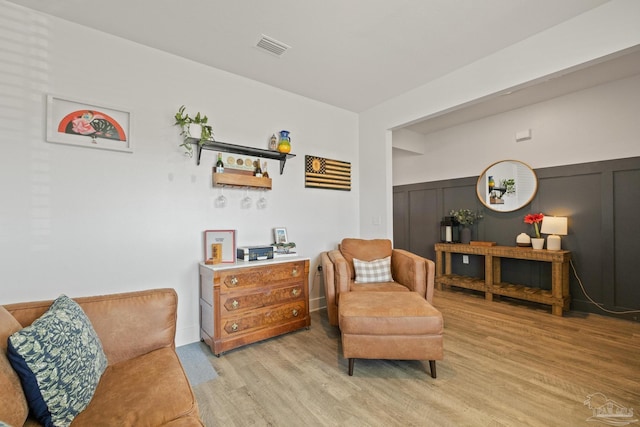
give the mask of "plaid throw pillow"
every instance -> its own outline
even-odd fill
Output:
[[[354,258],[353,260],[355,272],[355,283],[361,283],[389,282],[393,281],[390,267],[391,261],[390,256],[388,257],[368,262]]]

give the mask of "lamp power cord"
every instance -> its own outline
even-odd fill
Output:
[[[602,311],[612,314],[629,314],[640,313],[640,310],[635,310],[615,311],[604,308],[602,303],[598,303],[591,298],[586,291],[580,278],[577,273],[576,269],[574,265],[573,260],[570,260],[570,264],[572,268],[574,274],[583,293],[589,301]]]

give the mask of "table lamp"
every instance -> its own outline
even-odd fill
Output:
[[[567,217],[555,217],[545,216],[542,222],[542,226],[540,232],[544,234],[550,234],[547,238],[547,250],[561,250],[561,240],[560,235],[567,235]]]

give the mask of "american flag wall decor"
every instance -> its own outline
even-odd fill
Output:
[[[319,188],[349,191],[351,190],[351,163],[323,158],[320,157],[305,155],[305,187],[310,188]]]

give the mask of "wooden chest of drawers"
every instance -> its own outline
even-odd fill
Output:
[[[309,259],[277,260],[250,262],[240,262],[230,266],[200,264],[200,336],[211,348],[214,354],[219,355],[223,352],[248,344],[306,327],[310,327],[308,287]]]

